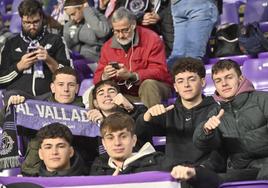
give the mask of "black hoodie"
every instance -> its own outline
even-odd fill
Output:
[[[50,172],[48,171],[47,170],[44,163],[42,161],[42,163],[39,170],[39,176],[43,177],[47,177],[64,176],[79,176],[86,175],[86,172],[84,168],[85,167],[84,162],[80,156],[76,151],[74,155],[71,159],[71,166],[70,168],[66,170]]]
[[[176,161],[176,163],[194,165],[199,165],[208,158],[209,154],[196,148],[193,143],[192,139],[194,131],[198,125],[206,119],[207,113],[217,105],[217,104],[212,97],[207,97],[203,96],[202,102],[196,106],[190,109],[186,109],[182,104],[180,98],[177,99],[175,103],[175,108],[174,108],[166,113],[159,116],[153,117],[150,122],[145,122],[143,119],[144,114],[141,115],[138,120],[136,129],[136,133],[139,138],[145,138],[145,135],[166,135],[166,147],[165,152],[167,157],[172,160]]]

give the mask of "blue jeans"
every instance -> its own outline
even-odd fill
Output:
[[[212,30],[218,19],[218,11],[216,5],[212,1],[208,0],[180,0],[175,3],[171,5],[171,9],[172,13],[174,29],[174,36],[173,49],[171,54],[168,60],[168,64],[170,68],[172,63],[173,65],[173,61],[178,57],[191,57],[201,59],[205,55],[207,43],[210,36]]]

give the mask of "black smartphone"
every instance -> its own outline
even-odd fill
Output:
[[[113,68],[118,69],[120,69],[120,67],[118,63],[116,62],[111,62],[109,63]]]
[[[38,49],[35,47],[28,47],[28,53],[30,53],[36,51]]]

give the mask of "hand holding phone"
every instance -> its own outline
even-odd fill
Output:
[[[110,62],[109,65],[110,65],[114,68],[116,69],[120,69],[120,67],[118,63],[119,62]]]

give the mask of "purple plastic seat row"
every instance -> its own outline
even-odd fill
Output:
[[[245,25],[249,23],[255,22],[267,22],[268,20],[268,0],[247,0],[245,9],[244,14],[244,23]]]
[[[252,56],[248,55],[238,55],[234,56],[228,56],[224,57],[212,58],[208,59],[207,64],[214,64],[220,60],[229,59],[230,59],[237,62],[239,65],[243,65],[243,63],[247,60],[252,58]]]
[[[228,23],[234,23],[238,24],[240,20],[239,19],[239,11],[238,13],[239,5],[236,3],[229,3],[223,2],[222,13],[220,16],[220,25]]]
[[[90,79],[85,79],[81,82],[80,87],[78,94],[78,96],[83,96],[83,95],[87,89],[89,89],[93,84],[93,79],[89,78]]]
[[[213,64],[208,64],[210,65],[205,65],[206,73],[206,85],[204,89],[203,90],[204,95],[208,96],[212,95],[215,91],[215,89],[213,81],[211,77],[211,71]]]
[[[156,146],[164,146],[166,143],[166,137],[164,136],[153,136],[152,140],[153,138],[153,145]]]
[[[245,77],[253,82],[254,86],[256,90],[267,91],[268,91],[268,58],[260,58],[258,59],[250,59],[244,62],[244,64],[242,68],[242,71]]]
[[[268,186],[268,181],[266,180],[259,180],[255,181],[249,181],[233,182],[225,183],[220,186],[220,188],[267,188]]]
[[[268,52],[262,52],[258,54],[258,58],[268,58]]]
[[[1,171],[0,172],[0,178],[1,176],[4,177],[16,176],[20,174],[21,174],[21,172],[20,168],[13,168],[9,169],[5,169]]]

